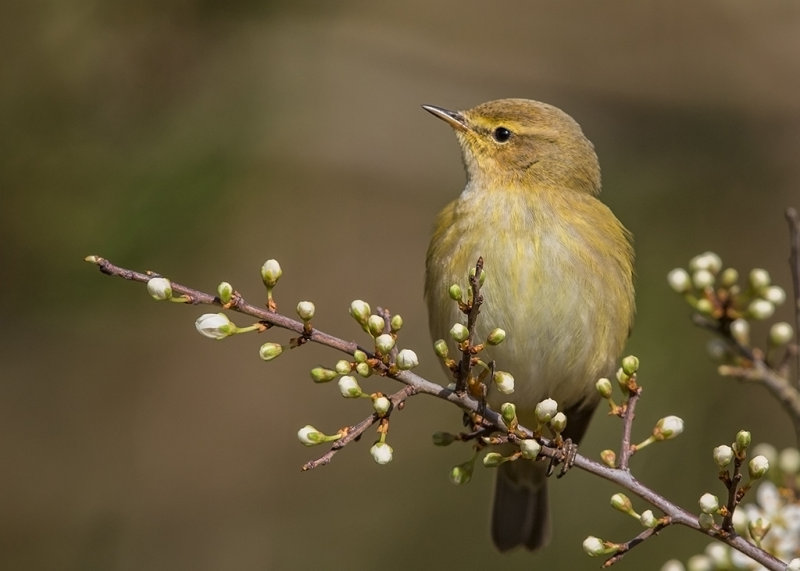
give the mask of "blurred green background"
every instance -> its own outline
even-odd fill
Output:
[[[0,378],[0,568],[11,569],[117,570],[514,568],[594,569],[579,545],[588,533],[623,541],[639,532],[637,524],[607,507],[614,487],[577,471],[551,485],[555,540],[543,553],[498,555],[487,538],[490,471],[479,469],[471,485],[457,488],[448,483],[448,469],[468,457],[467,447],[433,448],[431,432],[458,429],[460,414],[435,400],[418,396],[393,418],[390,436],[396,461],[380,468],[368,456],[371,435],[338,455],[331,466],[301,474],[298,467],[321,451],[300,446],[294,434],[307,422],[329,432],[366,416],[368,404],[340,399],[335,385],[314,386],[306,371],[315,364],[333,364],[340,355],[309,345],[266,365],[256,356],[259,343],[290,337],[278,331],[215,343],[197,336],[192,322],[205,309],[151,302],[142,287],[102,276],[82,258],[97,253],[127,267],[156,270],[180,282],[211,290],[224,278],[255,302],[263,295],[258,270],[265,258],[276,257],[284,268],[277,301],[288,312],[300,298],[317,302],[316,326],[364,342],[346,311],[350,300],[359,297],[401,313],[407,322],[400,344],[419,350],[422,375],[444,380],[430,348],[421,291],[424,254],[433,217],[462,187],[464,178],[455,139],[449,129],[420,109],[422,102],[462,109],[498,97],[528,97],[553,103],[575,116],[596,146],[604,172],[604,199],[636,236],[639,310],[629,350],[641,356],[644,391],[634,432],[643,437],[658,417],[675,413],[686,419],[686,435],[634,457],[633,468],[640,478],[689,509],[704,491],[721,492],[709,451],[746,426],[757,440],[792,445],[792,429],[781,409],[762,389],[719,379],[705,353],[706,333],[692,329],[685,305],[665,286],[666,272],[708,248],[742,271],[761,265],[788,288],[785,208],[800,205],[800,4],[794,1],[614,2],[266,2],[35,0],[0,7],[0,187],[0,259],[4,273]],[[669,529],[625,557],[621,569],[658,569],[663,560],[697,553],[707,542],[684,529]],[[581,450],[590,455],[618,444],[619,422],[599,413]],[[364,388],[387,391],[394,385],[375,379]]]

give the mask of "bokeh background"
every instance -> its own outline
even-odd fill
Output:
[[[642,438],[661,415],[678,414],[686,420],[686,435],[634,457],[633,468],[641,479],[690,509],[703,491],[721,491],[709,452],[744,427],[780,447],[793,444],[790,422],[765,391],[718,378],[705,350],[706,334],[691,327],[686,306],[665,286],[666,272],[711,248],[742,271],[761,265],[788,288],[785,207],[800,204],[800,3],[785,1],[568,2],[261,2],[34,0],[0,7],[0,259],[4,274],[0,319],[0,568],[7,569],[119,570],[515,568],[595,569],[600,563],[584,556],[579,544],[588,533],[620,541],[638,533],[637,524],[607,507],[615,487],[576,471],[551,486],[555,540],[543,553],[498,555],[488,541],[489,470],[480,469],[466,488],[448,483],[449,467],[468,458],[467,447],[433,448],[431,432],[459,428],[460,414],[434,399],[419,396],[393,417],[390,438],[396,461],[380,468],[368,456],[371,435],[338,455],[331,466],[301,474],[298,467],[322,451],[299,446],[295,431],[308,422],[330,432],[369,413],[368,403],[341,399],[334,384],[315,386],[307,375],[311,365],[334,363],[340,355],[310,345],[267,364],[257,359],[260,342],[289,339],[279,331],[215,342],[198,337],[192,322],[204,308],[152,302],[142,287],[102,276],[82,258],[97,253],[129,268],[157,270],[179,282],[212,290],[227,279],[253,301],[264,295],[258,271],[263,260],[275,256],[284,266],[277,302],[288,312],[300,298],[317,302],[317,326],[351,339],[365,340],[346,313],[350,300],[360,297],[406,317],[401,345],[417,349],[425,376],[444,380],[430,348],[421,291],[424,254],[433,217],[464,185],[459,153],[451,131],[418,107],[423,102],[461,109],[498,97],[529,97],[554,103],[576,117],[597,148],[604,171],[604,199],[636,235],[639,310],[629,349],[641,357],[644,391],[634,432]],[[688,558],[707,542],[686,530],[671,528],[628,555],[621,569],[657,569],[668,557]],[[619,423],[599,413],[581,450],[588,455],[617,445]],[[364,387],[389,391],[391,383],[374,380]]]

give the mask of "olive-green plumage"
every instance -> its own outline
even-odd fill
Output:
[[[425,291],[432,337],[448,339],[452,323],[463,321],[463,316],[447,294],[450,284],[463,282],[479,256],[483,256],[487,278],[482,289],[484,300],[477,328],[478,339],[484,339],[492,328],[501,327],[508,333],[505,342],[487,349],[483,360],[494,360],[498,369],[511,372],[516,380],[514,393],[506,396],[490,388],[487,400],[496,410],[502,402],[515,402],[521,423],[531,425],[535,404],[548,397],[555,399],[568,418],[567,436],[580,441],[599,398],[593,386],[599,377],[612,375],[628,335],[634,312],[631,235],[597,196],[600,191],[600,171],[594,148],[571,117],[551,105],[524,99],[506,99],[488,102],[467,111],[455,112],[427,105],[425,109],[452,125],[458,137],[467,173],[467,184],[461,195],[439,214],[427,255]],[[491,531],[497,548],[505,550],[521,545],[534,550],[549,540],[549,521],[543,464],[520,460],[503,464],[498,473]]]

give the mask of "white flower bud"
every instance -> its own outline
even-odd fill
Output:
[[[738,271],[733,268],[727,268],[720,274],[719,279],[720,284],[724,287],[729,288],[733,286],[737,283],[739,276]]]
[[[777,322],[771,326],[769,333],[769,340],[772,345],[778,347],[788,344],[794,338],[794,332],[792,326],[786,322]]]
[[[715,571],[715,567],[712,560],[704,554],[698,554],[698,555],[691,556],[687,562],[687,571]],[[700,519],[703,520],[699,523],[703,529],[709,529],[713,524],[713,518],[707,514],[701,514]],[[709,522],[708,518],[712,518]]]
[[[640,522],[644,527],[648,528],[652,528],[659,524],[652,511],[648,509],[643,512],[640,516]],[[664,569],[662,566],[662,571]]]
[[[595,387],[597,391],[601,396],[603,398],[607,399],[611,397],[613,391],[611,381],[607,378],[600,378],[596,383]]]
[[[419,365],[419,361],[417,355],[413,350],[407,349],[403,349],[398,352],[396,360],[397,367],[402,370],[409,370]]]
[[[784,290],[778,285],[767,287],[763,294],[764,299],[770,302],[774,305],[781,305],[785,302],[786,298],[786,294]]]
[[[275,286],[282,275],[282,270],[277,260],[269,259],[262,265],[261,272],[262,279],[265,285],[269,288],[271,288]]]
[[[660,569],[660,571],[686,571],[685,567],[678,559],[672,559],[665,562]],[[645,527],[650,527],[649,525]]]
[[[536,440],[532,439],[525,439],[520,441],[520,450],[522,453],[522,457],[526,459],[532,460],[536,459],[541,450],[541,446]]]
[[[535,416],[540,423],[548,423],[557,412],[558,405],[556,401],[550,397],[536,404],[535,411]]]
[[[749,475],[751,479],[758,479],[764,476],[769,469],[769,463],[766,457],[760,455],[752,458],[748,464]]]
[[[701,513],[698,518],[698,523],[701,529],[706,530],[710,529],[714,524],[714,515],[706,513]],[[691,565],[691,559],[690,562],[690,569],[694,569]],[[713,569],[712,567],[708,569]]]
[[[699,505],[700,509],[703,513],[712,514],[716,513],[719,509],[719,498],[711,493],[705,493],[700,497],[699,501]]]
[[[296,311],[298,315],[302,320],[306,322],[310,320],[314,317],[315,311],[315,306],[313,302],[307,301],[300,301],[296,307]]]
[[[369,304],[361,300],[355,300],[351,302],[349,310],[350,315],[361,325],[365,327],[372,311]]]
[[[681,434],[684,428],[684,423],[682,418],[672,415],[659,419],[653,431],[653,436],[658,440],[666,440],[671,439]]]
[[[707,270],[714,274],[718,273],[722,267],[722,262],[720,257],[715,252],[708,251],[696,256],[690,260],[689,265],[690,269],[695,270]]]
[[[676,293],[683,294],[689,291],[692,286],[690,277],[687,271],[682,268],[675,268],[669,272],[667,278],[669,285]]]
[[[259,350],[259,354],[262,360],[267,361],[273,360],[282,354],[283,349],[282,345],[277,343],[267,342],[262,345]]]
[[[764,299],[755,299],[748,305],[747,312],[754,318],[760,320],[767,319],[773,315],[776,307],[770,302]]]
[[[312,426],[310,425],[306,425],[298,431],[297,435],[301,443],[307,446],[313,446],[325,442],[325,435]]]
[[[384,465],[392,461],[393,455],[393,450],[391,446],[384,442],[377,442],[371,447],[370,452],[374,461],[380,465]]]
[[[733,459],[734,452],[730,446],[725,445],[721,445],[714,448],[713,455],[714,460],[718,467],[723,468],[727,467]]]
[[[196,321],[195,326],[198,332],[205,337],[218,340],[227,337],[236,333],[237,328],[228,318],[224,313],[213,314],[209,313],[200,316]]]
[[[336,372],[341,375],[346,375],[351,372],[353,367],[352,363],[346,360],[342,359],[337,362],[334,368]]]
[[[377,414],[382,417],[390,410],[391,406],[391,401],[385,396],[381,395],[373,399],[373,407]]]
[[[734,451],[741,452],[747,449],[750,445],[752,440],[751,435],[749,431],[742,430],[737,433],[735,442]]]
[[[692,281],[695,288],[700,289],[705,289],[713,286],[715,282],[715,277],[710,271],[703,269],[695,271],[692,275]]]
[[[469,336],[469,331],[467,327],[459,323],[455,323],[450,330],[450,334],[453,339],[460,343],[466,340]]]
[[[631,500],[623,493],[616,493],[611,496],[610,503],[612,507],[624,513],[629,513],[633,512],[633,508]]]
[[[592,557],[608,555],[618,552],[619,546],[615,544],[610,544],[605,542],[599,538],[592,536],[588,536],[583,542],[582,546],[586,554]]]
[[[800,570],[800,558],[795,558],[790,561],[789,562],[787,566],[787,570],[791,571],[795,571]]]
[[[557,412],[552,418],[549,423],[552,430],[556,433],[560,434],[565,430],[567,423],[567,419],[566,415],[562,412]]]
[[[355,377],[348,375],[340,377],[338,384],[339,390],[343,397],[348,398],[355,398],[360,397],[363,393]]]
[[[497,388],[501,393],[505,394],[509,394],[514,392],[514,377],[510,373],[502,371],[496,371],[493,376],[493,380]]]
[[[745,346],[749,345],[750,339],[749,340],[750,324],[744,319],[739,318],[731,321],[730,328],[731,336],[741,345]]]
[[[391,351],[395,344],[395,338],[390,334],[382,334],[375,338],[375,344],[377,351],[383,354],[387,354]]]
[[[148,292],[154,300],[169,300],[172,296],[172,288],[170,280],[162,277],[155,277],[148,280],[146,286]]]

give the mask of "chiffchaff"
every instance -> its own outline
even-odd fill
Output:
[[[502,327],[508,335],[501,345],[487,347],[484,360],[494,360],[498,368],[512,373],[516,380],[515,392],[508,396],[490,388],[486,400],[496,410],[506,400],[515,403],[520,422],[532,427],[536,403],[553,397],[567,416],[566,437],[577,443],[583,435],[599,398],[594,386],[598,378],[610,375],[627,339],[634,311],[631,236],[609,209],[596,198],[600,191],[600,170],[594,148],[572,117],[550,105],[525,99],[505,99],[484,103],[469,110],[456,112],[428,105],[422,107],[453,127],[462,150],[468,181],[461,195],[439,214],[427,255],[425,290],[433,339],[449,339],[448,330],[464,317],[447,293],[451,283],[461,284],[482,255],[487,277],[481,291],[484,297],[476,332],[478,340],[485,339],[492,328]],[[496,480],[491,532],[495,545],[503,551],[522,545],[533,551],[549,540],[549,521],[545,463],[520,459],[500,465]]]

